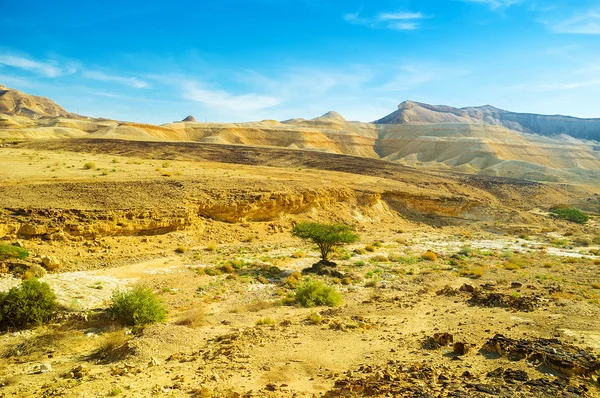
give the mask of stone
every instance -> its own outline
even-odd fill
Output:
[[[152,357],[149,363],[149,366],[152,367],[160,366],[160,362],[156,357]]]
[[[453,346],[453,353],[461,356],[467,354],[469,351],[469,346],[467,343],[461,342],[455,342]]]
[[[59,260],[54,256],[42,256],[41,259],[42,265],[47,269],[51,271],[60,268],[61,264]]]
[[[52,367],[51,364],[47,363],[41,363],[34,365],[29,373],[30,374],[37,374],[46,373],[52,371]]]
[[[73,377],[71,378],[80,379],[88,375],[90,371],[89,368],[88,368],[83,365],[78,365],[78,366],[72,369],[70,373]]]

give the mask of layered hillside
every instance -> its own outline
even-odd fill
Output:
[[[567,117],[519,114],[501,110],[490,106],[463,108],[430,105],[411,101],[404,101],[395,112],[373,123],[352,122],[332,111],[313,119],[267,120],[243,123],[199,123],[190,115],[180,122],[167,123],[161,126],[82,117],[68,112],[50,100],[2,87],[2,106],[0,110],[0,138],[35,139],[96,138],[138,141],[184,141],[307,150],[382,159],[417,167],[466,173],[543,181],[600,184],[600,142],[582,137],[597,137],[600,132],[600,119],[580,119]]]
[[[493,107],[488,105],[477,107],[455,108],[443,105],[432,105],[410,101],[405,101],[398,106],[398,110],[385,117],[374,122],[376,124],[434,123],[460,123],[494,125],[502,126],[515,131],[538,134],[545,136],[554,136],[564,134],[576,138],[600,141],[600,119],[585,119],[559,115],[543,115],[511,112]]]
[[[45,116],[53,117],[66,116],[70,113],[48,98],[26,94],[14,89],[10,89],[0,84],[0,113],[10,115],[18,115],[33,118],[37,118]]]

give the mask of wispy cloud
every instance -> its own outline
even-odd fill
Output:
[[[566,19],[550,22],[543,22],[553,31],[557,33],[578,34],[595,35],[600,34],[600,9],[591,9],[586,11],[580,12],[573,15]]]
[[[55,64],[54,63],[38,61],[26,57],[8,54],[0,54],[0,64],[15,68],[33,72],[46,77],[56,77],[65,74],[69,74],[75,72],[70,68],[62,69]]]
[[[431,82],[456,77],[468,75],[470,71],[463,69],[452,69],[420,64],[406,64],[400,68],[394,77],[383,84],[375,88],[377,90],[390,92],[399,91],[406,91]]]
[[[213,109],[225,109],[229,111],[248,112],[269,108],[280,104],[280,99],[274,97],[253,93],[238,95],[233,94],[223,90],[213,90],[205,88],[195,82],[183,82],[183,94],[184,98],[201,103],[207,107]]]
[[[408,12],[404,11],[392,12],[382,12],[373,17],[362,17],[362,11],[356,11],[358,12],[342,15],[345,21],[352,24],[363,25],[373,28],[385,28],[395,30],[415,30],[420,28],[420,20],[431,18],[419,12]]]
[[[85,78],[92,80],[96,80],[106,82],[112,82],[124,85],[135,88],[146,88],[150,85],[147,82],[136,77],[126,77],[115,75],[105,73],[100,71],[94,70],[83,70],[81,75]]]
[[[489,6],[493,10],[499,10],[510,7],[514,5],[520,4],[525,2],[527,0],[459,0],[468,3],[476,3],[483,4]]]
[[[510,87],[511,90],[527,91],[532,92],[540,92],[563,91],[574,90],[582,88],[587,88],[596,86],[600,85],[600,79],[590,79],[588,80],[575,81],[561,82],[543,83],[531,84],[526,84],[518,85]]]

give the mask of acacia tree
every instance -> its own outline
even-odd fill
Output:
[[[341,224],[328,224],[309,222],[303,222],[296,224],[292,231],[293,235],[305,240],[310,240],[318,246],[321,254],[322,261],[328,261],[329,256],[335,247],[356,242],[359,240],[359,236],[353,232],[349,226]]]

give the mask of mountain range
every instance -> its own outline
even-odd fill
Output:
[[[371,123],[348,121],[338,113],[332,111],[313,119],[267,120],[243,123],[199,123],[191,116],[181,121],[159,125],[133,123],[100,118],[85,117],[68,112],[50,99],[31,95],[0,86],[0,138],[35,139],[48,139],[90,137],[112,139],[167,141],[189,141],[256,146],[266,146],[319,151],[382,159],[422,168],[542,181],[578,183],[600,185],[600,119],[586,119],[557,115],[542,115],[512,112],[489,106],[459,108],[408,101],[401,102],[396,111]]]

